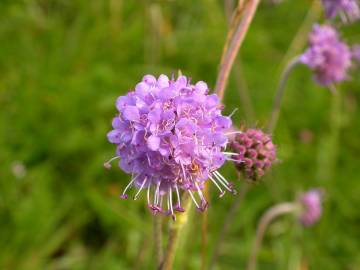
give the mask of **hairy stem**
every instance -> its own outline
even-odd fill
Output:
[[[269,122],[268,121],[267,132],[272,133],[274,130],[276,126],[282,102],[285,90],[286,83],[292,71],[299,63],[299,57],[296,57],[290,61],[283,72],[280,79],[275,95],[273,103],[273,106]]]
[[[227,40],[225,44],[219,71],[216,84],[216,93],[221,100],[223,98],[225,89],[231,69],[237,54],[243,42],[250,25],[255,13],[260,0],[246,0],[244,1],[240,1],[236,10],[227,36]]]
[[[252,248],[251,254],[249,258],[246,270],[254,270],[256,266],[256,263],[257,255],[262,243],[263,237],[268,226],[271,222],[272,221],[279,216],[289,213],[297,211],[297,206],[295,203],[287,202],[285,203],[281,203],[274,206],[268,209],[262,216],[258,225],[254,242]]]
[[[236,213],[240,206],[245,196],[248,191],[250,186],[246,183],[242,188],[240,192],[236,198],[226,216],[222,227],[219,234],[217,241],[216,241],[214,250],[209,266],[209,270],[213,269],[216,265],[216,263],[220,254],[221,248],[226,236],[228,233],[230,228],[236,217]]]
[[[156,262],[158,266],[160,266],[163,260],[163,255],[162,236],[162,216],[158,215],[154,215],[154,240],[155,244]]]
[[[201,268],[199,269],[204,270],[208,268],[206,268],[207,240],[207,235],[208,215],[208,211],[206,211],[202,214],[201,231],[202,231],[201,238]],[[203,192],[205,198],[209,203],[209,188],[208,184],[205,184]]]
[[[254,112],[252,103],[250,97],[246,81],[244,75],[242,71],[242,67],[240,59],[237,61],[235,60],[233,69],[233,75],[235,78],[235,82],[239,93],[240,99],[241,104],[245,114],[245,117],[251,124],[254,120]],[[233,0],[225,0],[224,3],[225,16],[229,21],[229,25],[230,25],[232,21],[231,22],[232,15],[234,12],[234,7],[235,1]]]
[[[177,216],[177,220],[171,223],[170,226],[168,245],[167,245],[164,257],[162,264],[157,268],[160,270],[170,270],[172,269],[175,256],[176,250],[178,244],[180,232],[188,220],[189,211],[191,210],[191,201],[188,197],[187,193],[185,193],[182,197],[182,202],[184,203],[184,207],[186,210],[185,212],[180,214]]]

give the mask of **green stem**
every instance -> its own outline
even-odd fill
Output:
[[[281,203],[274,206],[268,209],[262,216],[260,220],[259,224],[257,228],[255,239],[252,249],[251,254],[249,258],[246,270],[254,270],[256,267],[256,261],[258,252],[261,246],[263,237],[268,226],[273,220],[279,216],[289,213],[293,213],[297,211],[298,210],[298,206],[294,203],[290,202],[284,202],[286,203]]]
[[[283,72],[281,76],[279,84],[276,91],[273,103],[273,106],[269,122],[268,123],[267,130],[269,133],[273,133],[274,129],[275,129],[280,111],[281,106],[285,90],[286,83],[292,70],[299,64],[299,59],[300,58],[296,57],[290,61]]]
[[[158,215],[154,215],[154,240],[155,244],[156,262],[158,266],[160,266],[162,262],[163,258],[162,236],[162,216]]]
[[[181,231],[188,220],[189,212],[191,209],[191,201],[188,197],[187,193],[185,193],[182,197],[182,201],[184,204],[184,208],[187,210],[179,215],[178,214],[176,221],[172,222],[170,225],[169,238],[168,243],[162,264],[160,265],[158,269],[161,270],[169,270],[173,269],[173,264],[175,256],[176,250],[178,244],[179,238]]]

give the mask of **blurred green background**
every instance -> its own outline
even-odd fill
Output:
[[[145,206],[144,198],[136,202],[119,200],[118,195],[130,179],[115,166],[110,171],[103,169],[103,162],[113,155],[115,147],[106,141],[106,133],[111,129],[111,119],[116,112],[114,104],[117,97],[128,91],[147,73],[168,74],[179,69],[194,80],[206,80],[210,86],[214,85],[227,29],[226,5],[233,1],[198,0],[167,1],[125,0],[88,1],[84,0],[0,0],[0,269],[155,269],[152,234],[152,216]],[[249,254],[257,222],[264,211],[277,202],[293,200],[298,192],[314,187],[322,187],[325,191],[324,213],[320,222],[311,228],[303,229],[293,217],[280,218],[270,226],[259,254],[258,269],[360,269],[360,187],[359,183],[360,123],[360,69],[352,71],[352,80],[339,86],[339,95],[333,96],[325,89],[314,84],[309,70],[300,66],[290,77],[278,127],[274,135],[280,161],[262,183],[252,188],[236,215],[234,223],[222,247],[217,269],[243,269]],[[284,0],[282,4],[275,6],[263,1],[242,47],[225,96],[226,113],[239,109],[234,117],[235,124],[251,127],[264,127],[268,118],[274,93],[281,69],[288,58],[303,50],[306,36],[300,34],[289,51],[291,42],[306,18],[311,2],[307,0]],[[190,223],[182,234],[174,269],[201,269],[201,214],[193,212]],[[211,256],[224,217],[235,197],[228,195],[220,200],[212,186],[211,205],[208,211],[207,258]],[[360,42],[360,28],[358,23],[342,28],[344,38],[350,43]],[[314,8],[302,30],[308,31],[312,21],[323,18],[321,10]],[[222,171],[230,180],[236,178],[232,165],[228,164]],[[249,94],[252,105],[239,97]]]

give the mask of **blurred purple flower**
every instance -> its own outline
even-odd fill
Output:
[[[175,218],[174,211],[185,211],[181,206],[180,191],[187,191],[199,210],[207,209],[207,203],[202,193],[205,182],[209,179],[213,182],[223,195],[225,189],[232,192],[231,184],[217,171],[223,164],[227,158],[222,151],[227,145],[227,137],[225,133],[231,126],[232,122],[230,118],[221,114],[222,106],[215,94],[208,95],[209,90],[207,84],[201,81],[194,85],[184,76],[180,76],[175,80],[162,75],[157,79],[151,75],[146,75],[141,82],[136,85],[135,90],[117,99],[116,106],[119,112],[112,122],[113,129],[107,135],[110,142],[117,145],[116,156],[104,165],[109,168],[109,162],[120,157],[119,167],[124,171],[132,175],[132,179],[120,197],[127,198],[127,190],[133,186],[137,189],[134,199],[136,199],[142,190],[147,190],[147,200],[149,208],[155,213],[171,214]],[[167,205],[167,210],[163,210],[163,204]]]
[[[347,77],[347,72],[351,65],[352,54],[348,46],[340,40],[335,29],[328,25],[322,25],[322,26],[315,24],[313,30],[309,35],[309,48],[300,57],[300,62],[306,65],[314,71],[314,79],[321,85],[328,86],[335,82],[344,81]]]
[[[307,192],[300,195],[299,201],[302,207],[302,210],[299,219],[301,223],[305,226],[310,226],[312,225],[320,219],[322,212],[322,194],[320,190],[316,189],[312,189]]]
[[[274,161],[276,160],[276,149],[274,145],[270,136],[259,129],[249,129],[244,132],[238,132],[232,141],[231,139],[230,147],[234,153],[232,157],[236,167],[239,171],[244,174],[246,178],[256,181],[257,180],[264,175],[265,171],[269,169]]]
[[[359,7],[358,2],[357,0],[322,0],[323,5],[325,10],[325,14],[327,18],[332,18],[336,16],[336,15],[340,15],[341,19],[345,22],[352,21],[354,21],[360,18],[360,11]]]

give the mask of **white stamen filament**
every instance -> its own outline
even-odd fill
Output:
[[[140,187],[138,191],[135,195],[133,199],[136,200],[137,200],[137,198],[140,193],[145,185],[147,181],[147,177],[146,176]]]
[[[193,191],[188,190],[189,193],[191,197],[197,208],[200,208],[192,192]]]
[[[147,159],[148,159],[149,166],[151,166],[151,163],[149,155],[147,155]]]
[[[240,155],[238,153],[230,152],[222,152],[222,154],[227,155]]]
[[[235,113],[238,109],[239,108],[235,108],[228,117],[231,118]]]
[[[204,196],[203,195],[203,194],[198,184],[195,182],[195,185],[197,189],[197,191],[201,200],[204,201],[206,201]]]
[[[139,175],[137,175],[136,177],[135,175],[135,179],[134,177],[125,188],[122,194],[122,196],[124,196],[129,188],[131,187],[133,183]]]
[[[104,163],[104,166],[111,166],[112,161],[113,161],[120,158],[120,156],[116,156],[114,157],[113,157]]]
[[[217,171],[212,172],[216,174],[225,182],[225,183],[229,185],[229,182]]]
[[[224,192],[215,180],[209,175],[210,180],[213,182],[223,195]]]
[[[148,206],[150,206],[151,205],[150,200],[150,192],[151,186],[149,186],[147,192],[147,198]]]
[[[177,194],[178,206],[181,207],[181,203],[179,190],[177,185],[175,185],[176,193]]]
[[[242,134],[244,132],[240,131],[235,131],[233,132],[225,133],[225,135],[239,134]]]
[[[169,198],[170,206],[171,214],[174,215],[173,207],[172,202],[172,189],[170,186],[169,193]]]
[[[184,167],[182,163],[180,163],[182,170],[184,178],[184,182],[186,179],[186,175]]]
[[[159,202],[159,193],[160,181],[159,181],[156,188],[154,199],[154,205],[155,205],[157,206]]]
[[[225,183],[220,179],[218,175],[214,174],[213,174],[215,177],[219,182],[222,186],[230,192],[232,192],[232,189]]]
[[[170,200],[169,195],[168,193],[167,200],[167,210],[170,211]]]

